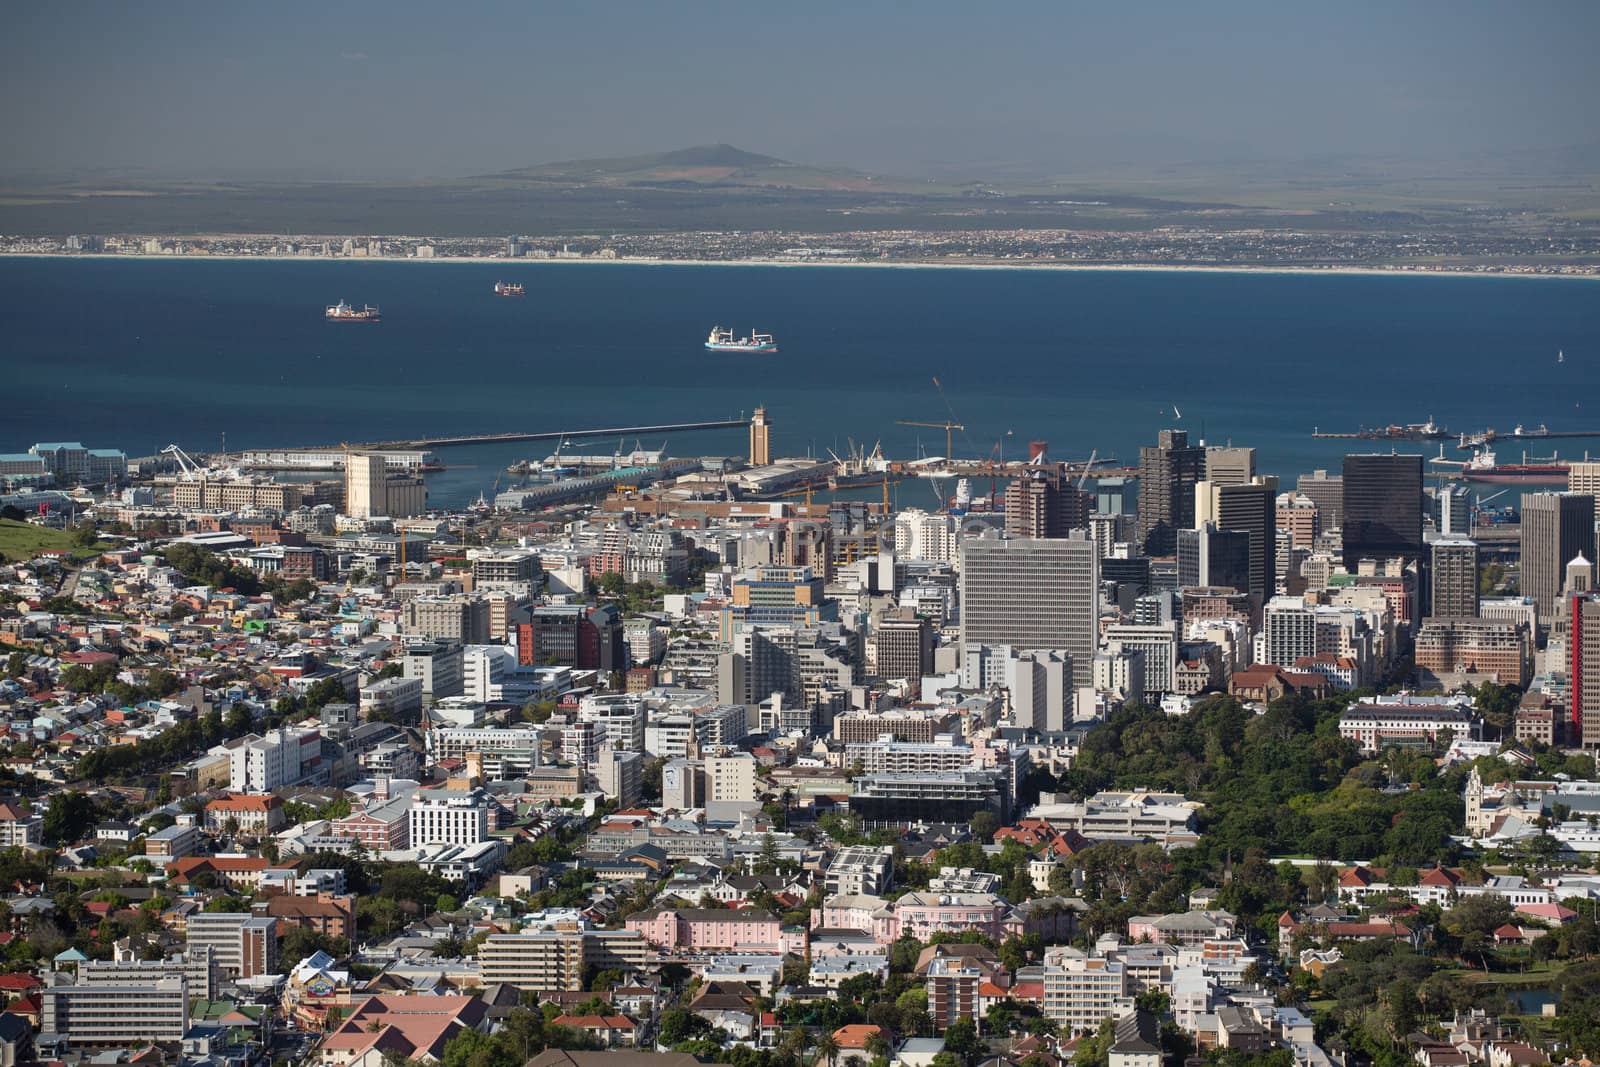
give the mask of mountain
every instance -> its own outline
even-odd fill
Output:
[[[885,186],[881,178],[845,168],[827,168],[800,164],[722,144],[717,144],[639,156],[552,162],[479,177],[475,180],[508,183],[566,184],[666,188],[754,188],[853,191],[882,190]]]

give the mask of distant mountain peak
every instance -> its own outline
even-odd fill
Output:
[[[747,151],[725,143],[718,143],[713,145],[695,146],[659,154],[654,158],[664,165],[731,167],[736,168],[762,166],[789,165],[787,161],[774,157]]]
[[[849,169],[811,166],[748,151],[723,142],[646,155],[551,162],[482,177],[498,180],[632,187],[796,188],[841,191],[873,189],[871,177]]]

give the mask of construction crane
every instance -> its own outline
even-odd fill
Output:
[[[953,461],[952,450],[952,430],[959,430],[965,431],[966,427],[962,424],[948,420],[940,422],[904,420],[897,420],[898,425],[934,428],[942,429],[946,432],[947,444],[946,452],[944,457],[947,463]]]
[[[1092,471],[1096,461],[1098,453],[1097,447],[1091,450],[1091,455],[1085,466],[1083,473],[1078,480],[1076,487],[1079,491],[1082,491],[1089,475]]]

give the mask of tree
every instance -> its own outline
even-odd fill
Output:
[[[42,832],[47,841],[54,844],[74,843],[87,835],[97,820],[97,811],[93,800],[86,794],[75,791],[64,791],[52,794],[42,821]]]
[[[840,1047],[837,1041],[830,1032],[824,1031],[819,1037],[816,1044],[819,1054],[826,1058],[829,1067],[834,1067]]]
[[[962,1016],[946,1028],[944,1042],[944,1050],[955,1054],[966,1067],[970,1067],[988,1053],[988,1045],[978,1036],[975,1024],[969,1016]]]
[[[975,838],[982,842],[990,841],[999,827],[999,820],[993,813],[986,810],[980,810],[973,815],[970,821],[970,828]]]

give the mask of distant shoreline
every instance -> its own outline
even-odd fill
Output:
[[[1030,262],[987,261],[955,262],[944,260],[808,260],[753,258],[721,260],[642,257],[524,258],[514,260],[503,257],[457,256],[431,258],[213,254],[195,255],[154,255],[138,253],[65,253],[0,251],[0,259],[31,259],[136,262],[282,262],[332,264],[503,265],[508,268],[553,266],[748,267],[861,269],[891,269],[1264,274],[1319,276],[1365,276],[1559,280],[1600,280],[1600,267],[1586,273],[1558,273],[1458,268],[1424,269],[1352,266],[1320,267],[1293,266],[1185,264]]]

